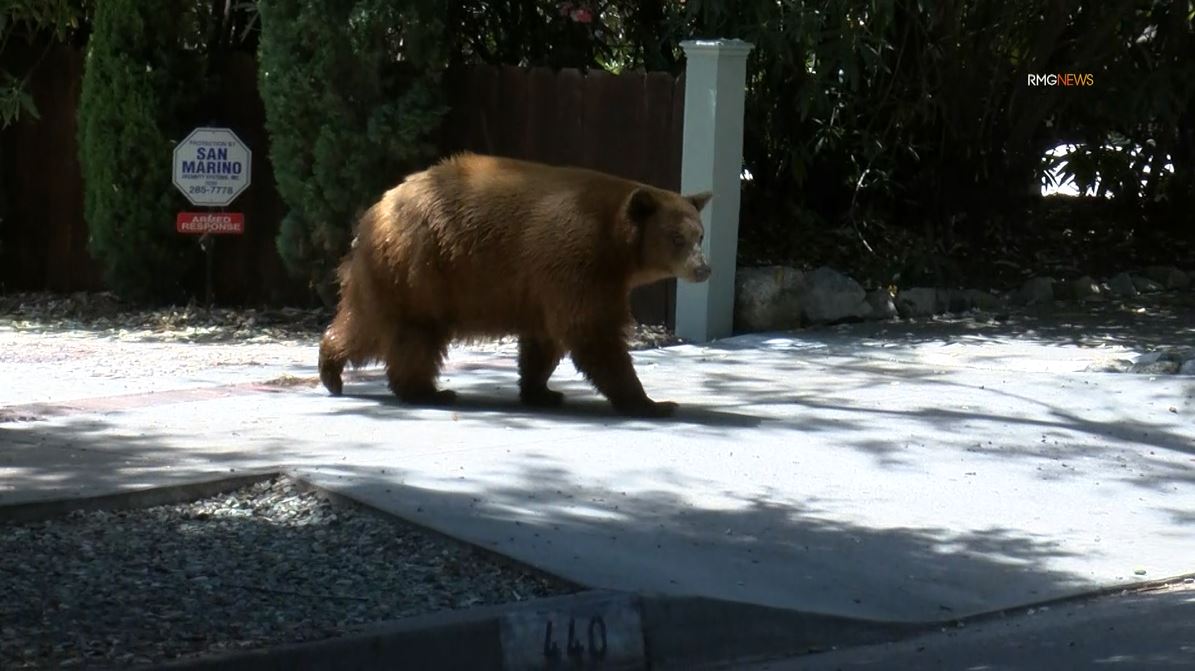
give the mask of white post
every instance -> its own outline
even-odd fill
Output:
[[[710,190],[715,195],[702,213],[705,230],[704,251],[712,269],[711,277],[704,283],[677,282],[676,335],[698,343],[729,336],[732,332],[742,166],[743,125],[746,84],[746,59],[754,45],[737,39],[687,41],[680,43],[687,57],[685,91],[681,192],[688,193]]]

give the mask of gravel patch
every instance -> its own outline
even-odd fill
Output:
[[[0,294],[0,326],[19,331],[99,336],[108,339],[129,342],[270,344],[317,344],[323,330],[331,320],[333,314],[325,308],[289,308],[266,309],[244,308],[205,308],[193,305],[147,308],[124,302],[110,293],[76,293],[65,295],[39,292]],[[681,340],[662,325],[636,325],[630,340],[631,349],[642,350],[681,344]],[[491,350],[516,342],[513,337],[469,347],[470,349]]]
[[[121,341],[150,342],[192,342],[209,343],[232,342],[303,342],[317,339],[332,316],[327,310],[291,308],[266,309],[244,308],[206,308],[195,305],[149,308],[123,301],[110,293],[76,293],[65,295],[38,292],[0,294],[0,321],[19,331],[52,332],[93,335]]]
[[[88,667],[153,663],[200,654],[322,639],[342,634],[360,625],[449,609],[498,604],[579,591],[564,581],[501,561],[484,552],[354,506],[338,505],[284,477],[197,502],[136,510],[79,512],[40,523],[0,525],[0,669]]]

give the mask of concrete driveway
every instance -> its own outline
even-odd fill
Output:
[[[706,596],[825,613],[898,621],[946,619],[1195,571],[1195,377],[1082,372],[1093,362],[1132,356],[1162,342],[1195,343],[1193,321],[1164,325],[1153,331],[1053,320],[1037,322],[876,324],[734,338],[712,344],[639,352],[635,362],[650,396],[683,404],[678,417],[661,422],[616,418],[566,362],[551,383],[568,395],[566,408],[553,412],[526,411],[517,404],[513,352],[453,350],[443,383],[462,394],[458,408],[415,410],[396,404],[375,368],[348,380],[345,397],[334,398],[308,383],[277,383],[279,376],[314,378],[315,343],[280,346],[251,361],[235,345],[203,345],[230,363],[165,375],[134,362],[145,355],[187,357],[189,345],[110,345],[75,336],[0,329],[0,415],[0,504],[116,491],[182,481],[221,472],[279,468],[443,532],[490,548],[592,587]],[[112,360],[112,346],[134,360],[117,376],[96,376],[95,366]],[[45,356],[18,356],[40,346]]]

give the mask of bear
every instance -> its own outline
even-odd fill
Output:
[[[456,392],[439,388],[437,382],[449,344],[517,336],[519,399],[529,407],[553,407],[562,404],[564,395],[547,387],[548,380],[565,354],[619,415],[666,418],[675,412],[677,403],[649,399],[633,367],[627,341],[634,324],[630,306],[631,289],[667,278],[701,283],[713,272],[702,249],[704,229],[700,214],[713,195],[708,191],[686,195],[588,169],[466,152],[455,154],[401,180],[359,217],[355,239],[336,270],[340,300],[318,348],[321,384],[335,397],[343,391],[342,374],[346,364],[384,363],[390,391],[407,405],[444,406],[455,402]]]

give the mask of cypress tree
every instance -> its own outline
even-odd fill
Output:
[[[351,241],[354,220],[393,182],[436,152],[429,138],[438,128],[444,109],[440,100],[439,75],[442,68],[442,23],[433,16],[438,4],[435,0],[260,0],[261,32],[259,47],[259,87],[266,110],[271,159],[279,192],[289,209],[276,240],[279,253],[290,271],[307,280],[327,305],[335,302],[334,268]]]
[[[121,295],[138,300],[178,299],[184,276],[195,260],[194,241],[181,239],[174,231],[174,215],[187,203],[172,185],[170,171],[173,142],[185,134],[189,117],[202,93],[197,85],[202,75],[199,33],[192,5],[171,0],[107,0],[97,3],[85,67],[79,110],[79,149],[84,182],[84,210],[90,233],[89,250],[102,267],[107,285]]]

